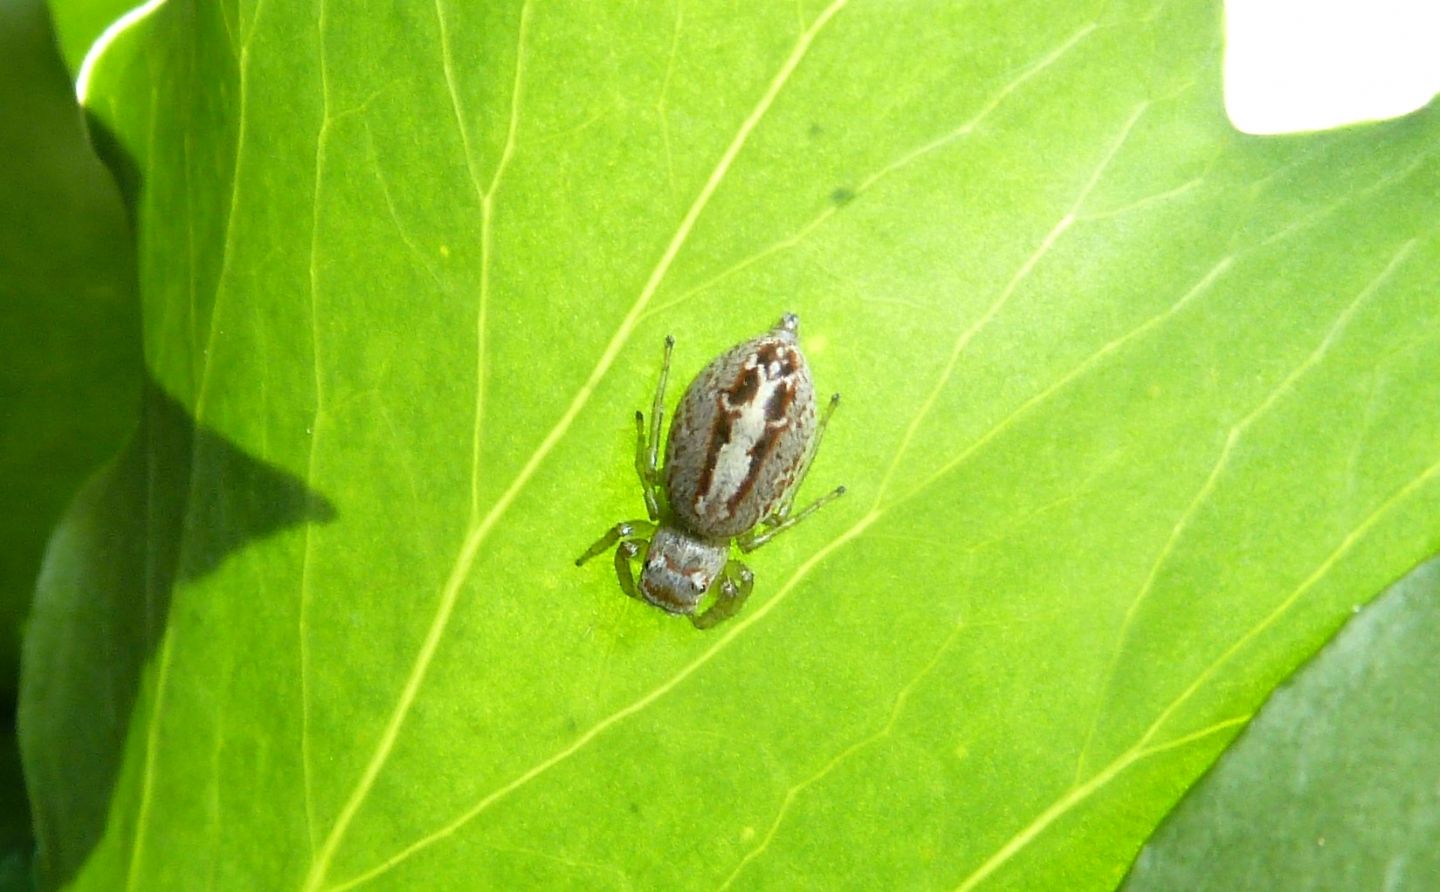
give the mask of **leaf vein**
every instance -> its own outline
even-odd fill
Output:
[[[1097,26],[1092,24],[1080,29],[1054,49],[1024,69],[994,93],[970,119],[947,133],[906,153],[899,158],[865,177],[853,191],[857,197],[869,191],[888,176],[972,132],[1014,92],[1027,82],[1057,62]],[[663,312],[712,287],[721,281],[777,253],[799,246],[817,229],[837,212],[835,204],[828,204],[820,213],[791,234],[752,254],[682,293],[673,299],[652,309],[650,313]]]
[[[330,94],[325,45],[325,0],[319,0],[316,23],[321,101],[321,122],[316,138],[312,200],[311,238],[309,249],[309,307],[312,361],[315,392],[315,402],[307,445],[305,485],[313,486],[316,473],[316,453],[322,425],[324,396],[318,310],[319,276],[317,257],[319,242],[321,192],[323,188],[326,151],[331,124],[330,111]],[[307,624],[311,596],[313,556],[313,523],[305,523],[301,564],[297,627],[301,708],[300,745],[301,749],[302,791],[309,851],[313,860],[316,844],[316,820],[313,793],[312,760],[310,732],[310,659]]]
[[[1077,762],[1077,776],[1081,773],[1114,683],[1124,645],[1130,635],[1135,618],[1153,590],[1160,573],[1169,562],[1178,544],[1201,507],[1209,501],[1234,454],[1236,445],[1254,423],[1261,418],[1311,370],[1319,365],[1354,316],[1416,245],[1411,240],[1401,247],[1380,272],[1344,308],[1309,354],[1261,401],[1229,429],[1220,452],[1204,482],[1178,517],[1165,541],[1153,560],[1147,575],[1131,600],[1122,621],[1108,667],[1102,696]]]
[[[757,845],[745,854],[730,874],[719,886],[719,890],[729,889],[747,866],[765,852],[777,834],[781,825],[800,794],[832,773],[853,756],[891,734],[915,689],[934,671],[966,626],[957,616],[953,629],[924,666],[897,692],[886,720],[881,727],[844,748],[817,771],[788,788],[766,834]]]
[[[1103,345],[1078,364],[1013,410],[962,451],[942,464],[909,491],[893,500],[890,506],[906,502],[933,485],[935,481],[952,472],[1030,411],[1087,373],[1107,357],[1176,316],[1230,268],[1234,259],[1227,256],[1218,261],[1170,307]]]
[[[486,337],[494,256],[494,232],[495,196],[515,149],[523,81],[526,32],[530,13],[529,0],[522,5],[517,32],[516,58],[513,76],[509,119],[505,143],[488,187],[480,194],[481,208],[481,254],[480,288],[476,325],[476,391],[472,433],[470,526],[474,526],[480,514],[480,461],[483,430],[486,381]]]
[[[1082,784],[1072,786],[1023,828],[1014,835],[956,887],[956,892],[969,892],[1035,839],[1057,820],[1101,789],[1131,766],[1147,758],[1173,750],[1248,722],[1251,716],[1247,714],[1220,721],[1205,728],[1161,744],[1145,747],[1138,745],[1130,749]]]
[[[362,122],[366,136],[367,152],[388,213],[398,236],[438,288],[443,291],[449,290],[445,282],[436,270],[429,257],[423,250],[402,221],[376,150],[373,134],[368,124]]]
[[[875,499],[877,508],[885,498],[900,464],[923,423],[948,385],[968,344],[1000,313],[1023,282],[1076,220],[1077,215],[1140,119],[1149,106],[1149,102],[1141,102],[1122,126],[1119,134],[1102,157],[1070,206],[1027,258],[1023,261],[996,298],[986,309],[956,340],[936,382],[913,416],[896,448],[894,457],[881,480]]]

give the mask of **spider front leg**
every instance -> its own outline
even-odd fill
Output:
[[[655,524],[642,520],[634,520],[617,524],[609,530],[584,553],[575,560],[575,565],[580,566],[594,557],[608,550],[622,539],[632,539],[643,543],[655,531]]]
[[[653,402],[648,437],[643,412],[637,411],[635,416],[637,432],[635,467],[642,485],[647,511],[651,520],[658,520],[660,516],[658,464],[662,422],[664,411],[664,397],[674,340],[673,336],[667,336],[660,377]]]
[[[708,629],[731,617],[740,610],[751,593],[754,585],[754,576],[751,570],[742,562],[733,559],[728,561],[722,579],[720,580],[717,600],[704,612],[690,617],[693,625],[698,629]]]
[[[625,594],[637,600],[646,600],[639,591],[634,575],[631,563],[636,556],[640,554],[642,548],[648,545],[647,539],[628,539],[620,543],[615,552],[614,560],[617,579]]]

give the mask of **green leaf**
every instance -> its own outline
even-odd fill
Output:
[[[118,192],[87,142],[74,97],[53,47],[43,5],[24,1],[0,6],[0,155],[7,163],[0,181],[0,351],[0,555],[0,703],[12,703],[16,691],[21,623],[29,608],[46,536],[86,477],[123,442],[135,422],[141,373],[132,247]]]
[[[134,425],[141,373],[132,247],[119,194],[90,147],[66,72],[52,45],[53,39],[41,0],[0,3],[0,210],[0,468],[0,890],[31,888],[29,866],[35,842],[17,738],[15,708],[19,687],[21,639],[48,534],[88,475],[119,446]]]
[[[0,790],[4,790],[5,796],[0,801],[0,892],[8,892],[15,889],[34,889],[29,881],[31,857],[35,847],[21,770],[21,762],[12,719],[7,719],[5,733],[0,735]]]
[[[0,853],[0,892],[32,892],[36,888],[29,864],[30,854],[28,850]]]
[[[1435,769],[1440,763],[1440,697],[1433,682],[1440,673],[1440,564],[1433,560],[1405,578],[1355,619],[1262,708],[1252,725],[1162,825],[1140,855],[1124,888],[1129,892],[1176,889],[1305,888],[1427,890],[1440,886],[1440,856],[1433,843],[1440,834],[1440,792]]]
[[[132,453],[69,519],[52,546],[24,683],[27,764],[48,760],[40,870],[84,888],[795,887],[1110,888],[1152,828],[1280,681],[1363,602],[1440,543],[1440,307],[1436,307],[1437,115],[1321,136],[1267,140],[1237,137],[1220,112],[1217,20],[1212,5],[851,4],[414,6],[370,17],[336,5],[190,6],[170,0],[99,59],[91,104],[143,175],[137,205],[152,418]],[[602,561],[576,570],[572,560],[611,524],[642,512],[633,465],[633,413],[650,399],[665,333],[676,335],[676,386],[723,348],[766,327],[794,309],[821,388],[846,394],[802,500],[843,481],[850,495],[751,557],[758,589],[740,617],[708,633],[624,597]],[[76,731],[115,712],[109,800],[66,787],[62,768],[83,758]],[[99,676],[103,641],[124,650],[127,672]]]

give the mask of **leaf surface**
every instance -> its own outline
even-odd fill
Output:
[[[59,712],[32,688],[27,758],[73,759],[65,724],[121,702],[113,798],[83,803],[100,838],[45,869],[89,887],[440,888],[511,887],[1110,888],[1156,823],[1275,686],[1366,599],[1436,548],[1440,498],[1436,115],[1317,137],[1265,140],[1237,137],[1219,111],[1217,23],[1210,4],[801,5],[413,5],[368,15],[329,4],[188,5],[172,0],[116,44],[96,68],[94,108],[135,159],[151,405],[179,407],[137,441],[138,461],[67,522],[111,530],[140,556],[107,603],[164,605],[163,623],[134,626],[130,701],[83,683],[96,654],[61,647],[96,546],[64,529],[50,555],[46,632],[32,637],[35,664],[77,679]],[[846,394],[802,499],[844,482],[850,495],[751,557],[758,590],[740,617],[708,634],[622,596],[603,560],[576,570],[572,560],[611,524],[643,512],[632,468],[634,410],[649,403],[665,333],[676,335],[675,384],[788,309],[796,312],[820,388]],[[37,795],[59,814],[77,794],[56,782]],[[166,505],[168,522],[143,527],[143,505]],[[46,842],[55,852],[69,825],[57,816]]]

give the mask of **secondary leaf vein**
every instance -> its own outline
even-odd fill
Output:
[[[1098,26],[1091,24],[1078,30],[1049,53],[1026,67],[994,93],[971,118],[943,135],[907,152],[902,156],[868,175],[852,190],[856,197],[865,194],[889,176],[971,133],[1011,95],[1023,85],[1056,63]],[[727,278],[773,255],[800,245],[816,230],[838,212],[838,206],[828,203],[821,212],[790,235],[756,252],[683,292],[672,300],[653,308],[649,313],[659,313],[678,305],[694,295],[710,288]]]
[[[1415,242],[1411,241],[1402,246],[1379,274],[1358,293],[1341,312],[1309,354],[1287,374],[1269,394],[1229,429],[1222,447],[1203,483],[1175,521],[1169,534],[1154,558],[1147,574],[1126,610],[1109,663],[1104,688],[1105,694],[1099,703],[1077,762],[1077,776],[1081,773],[1115,679],[1124,645],[1129,638],[1135,617],[1153,590],[1161,572],[1168,564],[1178,544],[1202,506],[1208,502],[1235,453],[1236,445],[1255,422],[1261,418],[1311,370],[1319,365],[1356,313],[1380,287],[1414,247]]]
[[[321,432],[324,398],[318,310],[319,274],[317,261],[320,223],[320,200],[323,187],[325,158],[330,129],[330,93],[325,48],[325,0],[319,0],[316,23],[321,100],[321,122],[316,139],[312,201],[312,227],[308,266],[309,280],[309,314],[315,401],[307,446],[305,484],[313,487],[315,481],[317,445]],[[310,728],[308,613],[311,596],[311,573],[313,562],[313,523],[305,523],[301,562],[300,586],[297,622],[301,708],[301,753],[302,785],[308,845],[313,859],[316,842],[316,818],[314,809]]]
[[[897,692],[886,720],[881,727],[843,749],[816,772],[788,788],[766,834],[755,847],[745,854],[731,873],[718,888],[724,890],[730,888],[748,865],[766,851],[778,832],[781,825],[800,794],[832,773],[853,756],[891,734],[903,713],[911,695],[939,664],[966,626],[957,616],[953,629],[918,673]]]
[[[953,345],[946,363],[932,388],[915,413],[897,445],[894,456],[876,491],[875,506],[879,506],[886,496],[900,464],[923,423],[950,382],[962,354],[972,339],[1000,313],[1023,282],[1075,221],[1076,217],[1134,127],[1149,106],[1149,102],[1142,102],[1131,114],[1122,126],[1119,134],[1102,157],[1069,208],[1045,236],[1034,251],[1023,261],[996,298],[976,320],[962,332]]]

